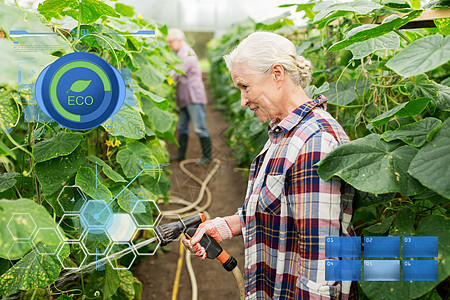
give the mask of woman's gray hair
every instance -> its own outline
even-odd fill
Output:
[[[293,82],[303,87],[307,86],[311,78],[312,65],[310,61],[301,56],[297,55],[295,45],[285,37],[271,32],[256,32],[251,34],[240,43],[236,48],[232,50],[230,54],[224,56],[225,61],[228,69],[232,72],[232,65],[236,63],[243,63],[258,73],[267,76],[270,74],[272,66],[277,63],[281,64]]]
[[[183,31],[177,28],[172,28],[168,30],[168,36],[172,37],[175,40],[180,40],[184,41],[185,39],[185,35]]]

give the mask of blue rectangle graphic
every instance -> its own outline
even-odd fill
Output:
[[[400,260],[364,260],[364,281],[400,281]]]
[[[400,257],[400,237],[364,237],[364,257]]]
[[[422,237],[406,236],[402,238],[403,252],[402,250],[403,257],[438,257],[438,237],[434,236]]]
[[[341,237],[325,237],[325,257],[361,257],[361,237]]]
[[[325,281],[361,281],[361,260],[325,260]]]
[[[438,260],[405,260],[402,262],[403,266],[403,281],[438,281]]]

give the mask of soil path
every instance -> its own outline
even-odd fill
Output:
[[[229,125],[224,121],[220,112],[213,109],[213,101],[208,93],[209,102],[206,107],[207,127],[211,134],[213,146],[213,157],[221,160],[221,167],[210,182],[208,186],[212,193],[212,204],[208,210],[211,217],[231,215],[241,206],[245,196],[246,184],[246,179],[241,172],[235,171],[236,162],[232,155],[232,150],[227,147],[224,133]],[[168,245],[172,251],[159,255],[141,258],[133,272],[143,284],[142,299],[171,299],[173,286],[179,253],[179,242],[174,242]],[[210,260],[202,261],[194,256],[192,262],[197,280],[199,300],[209,299],[220,300],[239,299],[237,286],[231,273],[226,272],[217,260]],[[199,185],[187,177],[180,169],[178,163],[174,163],[170,166],[172,173],[170,177],[172,182],[171,194],[185,199],[192,202],[196,199],[200,189]],[[243,242],[241,238],[236,237],[221,243],[225,250],[237,259],[239,268],[243,271],[244,260],[243,249]],[[191,299],[191,285],[185,265],[184,263],[179,286],[178,299],[183,300]],[[191,128],[186,158],[201,158],[201,149],[199,140]],[[188,169],[201,178],[205,178],[214,166],[211,162],[208,166],[187,165]],[[172,155],[176,153],[177,149],[175,145],[171,144],[168,149]]]

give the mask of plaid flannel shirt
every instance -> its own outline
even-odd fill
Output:
[[[338,146],[348,142],[349,138],[338,122],[326,110],[326,97],[320,96],[300,106],[277,124],[273,120],[269,126],[269,139],[260,153],[252,162],[245,202],[238,210],[245,247],[245,268],[244,272],[246,293],[246,299],[348,299],[351,282],[343,282],[325,281],[325,236],[354,236],[351,225],[353,189],[337,179],[323,180],[318,176],[316,163]]]

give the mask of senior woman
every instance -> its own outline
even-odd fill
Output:
[[[310,100],[304,90],[310,78],[311,63],[303,57],[297,55],[294,44],[282,36],[267,32],[256,32],[248,36],[228,55],[224,57],[235,85],[241,92],[241,106],[250,108],[261,123],[270,121],[268,131],[269,138],[263,149],[252,162],[245,201],[235,215],[211,220],[202,224],[190,241],[184,238],[182,243],[202,259],[206,257],[205,249],[198,243],[204,233],[208,234],[219,242],[237,235],[242,235],[245,247],[245,276],[246,299],[348,299],[351,282],[325,281],[325,236],[353,236],[351,224],[353,192],[337,179],[324,181],[318,176],[316,163],[341,144],[347,143],[349,139],[342,127],[326,110],[326,98],[322,95]]]

